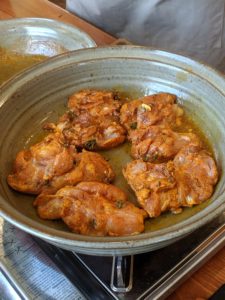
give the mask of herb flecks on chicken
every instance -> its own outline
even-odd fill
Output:
[[[115,186],[97,182],[82,182],[75,186],[76,187],[67,186],[50,195],[42,194],[38,196],[34,203],[37,208],[39,216],[43,219],[62,219],[73,232],[85,235],[104,236],[118,236],[135,235],[144,231],[144,219],[147,215],[145,211],[135,206],[127,200],[126,194],[121,190]]]
[[[109,183],[114,179],[115,175],[110,165],[100,154],[92,152],[84,151],[80,153],[76,153],[74,146],[65,147],[63,141],[55,134],[49,135],[40,142],[32,146],[27,150],[23,150],[18,153],[14,164],[13,173],[8,176],[8,184],[14,189],[21,192],[33,194],[38,194],[42,192],[48,193],[48,192],[56,191],[66,185],[74,185],[82,181],[97,181]]]
[[[110,165],[100,154],[83,150],[81,153],[76,153],[74,156],[74,165],[72,169],[66,173],[59,176],[55,176],[49,183],[49,184],[42,189],[42,192],[47,193],[51,193],[55,192],[63,187],[68,185],[71,186],[75,185],[80,182],[85,181],[96,181],[105,183],[109,183],[113,181],[115,177],[115,174]]]
[[[180,124],[183,111],[181,107],[176,104],[176,96],[172,94],[166,93],[153,94],[155,95],[146,96],[142,98],[125,103],[121,108],[120,120],[122,125],[129,131],[135,129],[144,128],[148,128],[148,126],[155,125],[176,126]]]
[[[206,200],[210,198],[213,192],[213,189],[218,180],[218,172],[217,167],[214,160],[210,154],[205,150],[200,147],[194,145],[190,145],[190,146],[181,150],[175,157],[174,161],[175,173],[175,177],[177,182],[178,196],[178,200],[181,204],[184,200],[187,206],[191,206],[197,204],[199,204]]]
[[[97,90],[83,90],[72,95],[69,99],[68,106],[69,110],[62,116],[57,124],[52,123],[45,126],[62,134],[69,144],[74,145],[79,148],[84,148],[91,151],[101,149],[109,149],[117,146],[123,143],[126,137],[126,131],[120,123],[120,116],[119,112],[122,104],[118,97],[115,97],[115,93],[109,91]]]
[[[132,143],[131,152],[131,156],[136,159],[142,158],[144,161],[155,162],[160,162],[167,161],[174,158],[174,157],[182,148],[186,147],[190,144],[197,145],[197,146],[201,145],[199,138],[193,133],[179,133],[172,130],[168,127],[154,125],[147,128],[138,129],[130,132],[129,137]]]
[[[213,188],[218,179],[218,174],[215,162],[211,155],[198,146],[190,145],[189,147],[181,149],[173,160],[166,163],[157,164],[146,162],[142,160],[135,160],[131,162],[124,168],[123,173],[128,182],[134,191],[140,204],[148,213],[150,217],[158,217],[162,212],[170,210],[175,213],[181,212],[182,207],[191,207],[194,205],[199,204],[210,198],[213,192]]]
[[[147,215],[151,218],[160,216],[165,211],[180,213],[183,207],[190,207],[209,199],[213,193],[214,187],[218,180],[218,173],[215,161],[209,152],[204,149],[205,144],[196,130],[196,134],[189,130],[187,125],[183,133],[184,115],[183,109],[177,104],[177,96],[167,93],[161,93],[147,96],[125,103],[112,91],[94,89],[77,92],[69,97],[67,110],[59,119],[57,123],[46,123],[43,128],[50,132],[42,141],[18,153],[15,160],[12,173],[7,178],[9,185],[14,189],[21,192],[33,194],[39,194],[34,203],[40,217],[44,219],[62,219],[72,231],[83,235],[112,236],[121,236],[138,234],[144,231],[144,220]],[[128,201],[125,193],[118,188],[109,184],[115,179],[115,174],[110,165],[99,153],[91,152],[98,150],[108,150],[121,144],[127,139],[131,144],[131,156],[135,159],[126,165],[123,169],[124,176],[133,190],[142,209],[138,208]]]
[[[74,146],[65,147],[65,141],[61,135],[51,133],[40,142],[32,146],[28,150],[23,150],[18,153],[14,162],[12,174],[8,175],[7,181],[10,186],[14,189],[21,192],[33,194],[39,194],[45,186],[48,186],[50,182],[55,176],[59,176],[66,173],[72,169],[74,164],[74,159],[75,151]]]

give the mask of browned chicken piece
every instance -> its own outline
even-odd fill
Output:
[[[123,143],[126,137],[126,131],[120,123],[119,115],[119,111],[122,104],[112,92],[92,90],[85,90],[74,94],[70,97],[68,105],[70,110],[64,114],[56,125],[51,123],[46,125],[45,128],[62,133],[68,143],[80,148],[84,148],[88,150],[107,149],[113,148],[122,143]]]
[[[35,200],[34,204],[37,208],[39,216],[43,219],[62,219],[72,231],[79,234],[95,236],[119,236],[134,235],[144,231],[144,219],[146,216],[146,212],[129,202],[124,192],[115,186],[97,182],[83,182],[74,187],[68,186],[61,189],[54,195],[48,195],[42,194]]]
[[[147,162],[143,162],[142,160],[135,160],[127,164],[127,166],[123,169],[123,173],[129,184],[134,191],[137,197],[139,203],[146,211],[150,217],[156,217],[160,215],[164,211],[170,210],[176,213],[180,212],[180,205],[177,200],[177,192],[176,181],[174,175],[174,165],[172,161],[170,161],[167,163],[155,164]]]
[[[163,126],[159,126],[150,126],[147,128],[138,129],[130,132],[129,138],[132,142],[131,152],[131,156],[137,159],[141,158],[145,161],[154,162],[164,162],[168,160],[173,158],[181,149],[191,144],[199,146],[201,144],[199,138],[195,134],[191,133],[181,133],[175,132],[170,129]]]
[[[183,110],[175,103],[176,99],[177,99],[175,95],[166,93],[160,93],[152,95],[143,97],[143,98],[125,103],[121,108],[120,115],[120,119],[121,123],[128,131],[133,130],[137,128],[145,128],[152,125],[168,125],[174,127],[180,125],[181,119],[182,114],[183,116]]]
[[[83,90],[72,95],[69,99],[68,106],[71,111],[77,116],[79,116],[86,112],[91,116],[95,118],[103,117],[106,119],[110,118],[119,121],[119,116],[120,108],[122,104],[117,94],[113,92],[109,91],[99,90],[89,89],[91,90]]]
[[[63,134],[68,143],[76,146],[79,148],[84,148],[88,150],[109,149],[115,147],[124,142],[125,138],[125,131],[123,127],[116,122],[110,121],[112,120],[104,120],[96,120],[91,121],[88,125],[84,125],[81,123],[67,123],[63,130]]]
[[[82,181],[96,181],[101,182],[108,183],[112,182],[115,177],[115,174],[110,165],[100,154],[83,150],[82,152],[74,155],[74,165],[71,170],[64,174],[57,176],[53,177],[49,184],[42,189],[42,193],[53,193],[63,187],[68,185],[72,186]]]
[[[27,150],[23,150],[18,153],[15,160],[12,174],[9,175],[7,179],[9,185],[14,189],[21,192],[33,194],[38,194],[42,191],[43,187],[47,186],[54,176],[59,176],[69,171],[73,166],[75,150],[73,146],[68,147],[64,144],[64,140],[59,135],[55,134],[50,134],[40,142],[32,146]]]
[[[157,217],[163,212],[169,210],[175,213],[181,212],[183,207],[196,205],[210,198],[213,192],[213,188],[218,180],[218,171],[214,160],[207,151],[196,145],[191,145],[182,149],[175,157],[174,161],[170,161],[166,163],[156,164],[151,163],[140,160],[135,160],[131,162],[124,168],[123,173],[129,184],[134,191],[141,206],[146,210],[150,217]]]
[[[215,161],[207,151],[202,149],[197,146],[192,145],[188,147],[181,150],[176,156],[174,160],[175,172],[175,177],[177,181],[178,193],[178,202],[185,206],[193,206],[194,204],[198,204],[210,198],[213,192],[213,186],[217,183],[218,179],[218,173]]]

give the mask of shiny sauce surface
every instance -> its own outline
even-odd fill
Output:
[[[115,148],[109,150],[99,151],[97,152],[100,154],[109,162],[113,169],[116,175],[114,182],[112,183],[123,190],[127,194],[129,201],[133,202],[134,204],[138,205],[135,194],[134,193],[126,181],[122,173],[122,169],[124,168],[126,164],[132,160],[132,158],[130,155],[131,144],[129,142],[125,142],[125,143]],[[145,232],[158,230],[164,228],[165,228],[180,222],[192,216],[203,209],[209,205],[210,199],[200,204],[190,208],[183,208],[183,211],[179,214],[174,214],[170,212],[166,212],[156,218],[146,219],[145,224]],[[213,155],[213,151],[210,142],[207,138],[203,131],[196,124],[192,119],[190,115],[184,113],[184,117],[180,126],[173,129],[178,132],[191,132],[197,135],[203,144],[203,148],[209,152]],[[118,92],[122,103],[133,100],[133,99],[137,99],[143,96],[139,91],[123,91],[121,87],[119,90],[116,88],[112,90]],[[25,148],[26,148],[40,141],[46,134],[40,127],[40,131],[38,131],[27,139],[25,142]],[[60,116],[67,110],[64,104],[55,108],[55,115]]]
[[[116,174],[116,178],[113,184],[121,188],[128,195],[128,199],[137,205],[137,201],[134,193],[123,176],[122,170],[125,165],[132,160],[130,153],[131,144],[127,142],[118,147],[107,151],[99,151],[109,162],[113,168]],[[40,62],[48,58],[48,57],[41,55],[23,55],[8,51],[0,47],[0,84],[7,80],[15,74],[30,66]],[[184,220],[200,211],[210,203],[210,199],[201,204],[190,208],[184,208],[182,213],[174,215],[170,212],[164,213],[160,216],[154,219],[147,219],[145,222],[145,231],[153,231],[168,227]],[[208,139],[201,129],[197,126],[189,115],[185,114],[181,125],[174,129],[179,132],[191,132],[196,134],[202,142],[206,150],[213,154],[212,148]],[[134,90],[124,91],[122,87],[112,89],[118,92],[123,103],[143,96],[143,91]],[[25,138],[24,143],[24,148],[27,148],[41,140],[46,134],[41,128],[30,136]],[[57,116],[61,115],[67,110],[63,104],[55,109]],[[32,196],[26,196],[32,199],[35,198]],[[55,221],[46,221],[50,224]]]
[[[130,154],[131,143],[127,142],[122,145],[114,149],[99,152],[107,159],[112,166],[116,174],[116,178],[114,184],[124,190],[128,196],[129,200],[138,205],[135,194],[129,186],[124,177],[122,173],[122,170],[125,165],[132,160]],[[192,216],[203,209],[209,205],[210,199],[200,204],[190,208],[183,208],[183,211],[179,214],[174,214],[170,212],[166,212],[156,218],[147,219],[145,222],[145,231],[153,231],[168,227],[184,220]],[[198,127],[196,123],[192,120],[191,116],[184,113],[184,117],[182,118],[182,122],[178,128],[177,126],[174,130],[178,132],[189,132],[196,134],[202,142],[203,148],[213,155],[213,149],[208,139],[201,128]],[[127,95],[126,99],[130,98]]]
[[[14,75],[23,70],[48,58],[47,56],[41,55],[37,55],[19,54],[13,51],[10,51],[0,47],[0,85]]]

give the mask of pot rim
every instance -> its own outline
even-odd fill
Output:
[[[225,196],[221,193],[214,202],[210,203],[208,207],[185,220],[174,225],[155,231],[132,236],[120,237],[104,237],[86,236],[54,229],[31,219],[19,212],[11,206],[0,196],[0,216],[21,229],[33,235],[52,242],[75,247],[91,248],[96,249],[122,249],[136,247],[141,247],[145,245],[152,245],[161,242],[177,238],[189,233],[212,220],[222,212],[225,208]],[[192,59],[188,57],[158,49],[139,46],[128,45],[124,46],[105,46],[96,48],[76,50],[58,55],[38,64],[16,75],[1,86],[0,91],[1,96],[0,103],[0,108],[7,100],[19,87],[28,82],[33,80],[42,74],[74,64],[78,64],[90,62],[94,60],[117,59],[123,59],[154,60],[173,65],[186,71],[193,73],[202,78],[219,90],[221,94],[225,97],[225,78],[223,74],[207,65]]]

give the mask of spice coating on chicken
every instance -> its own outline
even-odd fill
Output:
[[[144,218],[147,216],[145,211],[135,206],[127,200],[126,194],[121,190],[115,186],[97,182],[83,182],[74,187],[68,186],[61,189],[54,195],[48,195],[42,194],[35,200],[34,204],[37,208],[39,216],[44,219],[57,219],[61,218],[73,232],[85,235],[100,236],[119,236],[134,235],[144,231]]]
[[[152,125],[165,125],[178,126],[180,123],[180,119],[183,114],[183,110],[175,103],[176,99],[177,99],[175,95],[166,93],[161,93],[152,95],[143,97],[143,98],[125,103],[121,108],[120,120],[122,125],[129,131],[134,129],[145,128]]]
[[[185,203],[186,206],[191,206],[195,204],[198,204],[210,198],[213,192],[213,186],[217,183],[218,179],[218,171],[214,160],[208,152],[197,146],[192,145],[188,147],[181,150],[176,156],[174,160],[175,172],[175,177],[177,181],[178,193],[178,201],[181,203]]]
[[[42,189],[42,193],[53,193],[63,187],[68,185],[72,186],[82,181],[96,181],[101,182],[108,183],[112,182],[115,177],[115,174],[110,165],[100,154],[83,150],[81,153],[76,153],[74,156],[74,164],[71,170],[66,173],[59,176],[55,176],[49,183],[49,184]]]
[[[27,150],[23,150],[18,153],[14,162],[12,174],[8,175],[7,181],[10,186],[14,189],[21,192],[33,194],[39,194],[46,185],[48,185],[54,176],[59,176],[69,171],[73,166],[75,151],[73,146],[68,147],[64,145],[64,141],[59,135],[55,134],[50,134],[40,142],[32,146]]]
[[[118,101],[120,97],[115,93],[110,91],[98,90],[91,89],[89,90],[83,90],[79,92],[75,93],[69,97],[68,106],[71,111],[76,115],[79,116],[83,114],[83,112],[87,112],[91,117],[96,118],[102,117],[107,119],[110,118],[115,120],[119,120],[119,113],[122,102]]]
[[[123,174],[134,191],[141,206],[146,210],[150,217],[157,217],[163,212],[169,210],[175,213],[181,212],[183,207],[187,206],[190,207],[194,205],[199,204],[210,198],[213,192],[213,186],[218,182],[218,172],[214,159],[204,150],[199,146],[191,145],[186,148],[182,149],[175,157],[174,161],[170,161],[166,163],[156,164],[151,163],[140,160],[135,160],[127,164],[127,165],[123,170]]]
[[[63,130],[62,132],[64,137],[68,143],[74,145],[79,148],[84,148],[90,151],[100,149],[110,149],[115,147],[123,143],[125,139],[125,130],[121,125],[116,122],[109,120],[105,120],[95,119],[97,120],[92,120],[87,124],[83,124],[77,120],[74,122],[67,122],[63,124]]]
[[[132,141],[131,156],[137,159],[141,158],[145,161],[154,162],[163,162],[167,160],[171,159],[183,148],[191,144],[199,146],[201,143],[199,139],[195,134],[191,133],[179,133],[174,131],[167,127],[161,126],[149,126],[148,128],[144,128],[131,131],[128,138]]]
[[[103,90],[83,90],[74,94],[69,98],[68,105],[69,110],[60,117],[58,122],[45,124],[44,128],[52,132],[40,142],[18,153],[14,165],[13,172],[7,178],[9,185],[14,189],[24,193],[39,194],[34,203],[40,217],[44,219],[62,219],[72,231],[86,235],[107,236],[120,236],[137,234],[144,231],[144,219],[147,215],[151,218],[160,216],[165,211],[180,213],[185,206],[190,207],[211,198],[214,186],[218,180],[218,173],[215,161],[209,153],[203,149],[205,142],[200,140],[202,134],[196,129],[197,136],[192,131],[191,122],[183,116],[183,110],[176,103],[176,96],[168,93],[163,93],[147,96],[124,104],[114,92]],[[125,193],[118,188],[109,184],[115,179],[115,174],[107,161],[99,154],[90,151],[110,149],[123,143],[127,137],[131,144],[131,156],[136,159],[126,165],[123,171],[124,176],[136,195],[142,210],[128,201]],[[121,163],[120,153],[116,150],[113,154],[112,162],[118,168]],[[128,152],[130,145],[123,147],[117,150]],[[104,153],[111,160],[111,155]],[[188,133],[181,133],[182,129]]]
[[[126,135],[126,131],[120,123],[119,112],[122,103],[113,92],[93,90],[83,90],[72,95],[69,99],[68,106],[70,110],[64,114],[56,125],[52,123],[46,125],[45,127],[61,133],[70,145],[72,144],[79,148],[84,148],[88,150],[105,149],[109,149],[117,146],[124,142]]]
[[[88,151],[84,151],[80,153],[76,153],[74,146],[65,146],[61,137],[55,134],[50,134],[40,142],[30,147],[30,149],[20,151],[17,155],[14,164],[13,173],[8,176],[8,184],[14,189],[21,192],[33,194],[46,193],[54,191],[66,185],[74,185],[82,181],[99,181],[109,183],[114,179],[115,175],[110,165],[100,154]]]
[[[135,160],[127,164],[127,165],[123,170],[124,177],[126,178],[129,184],[134,191],[137,197],[139,203],[146,211],[150,217],[156,217],[160,215],[163,211],[170,210],[176,212],[179,208],[179,204],[177,200],[177,194],[176,181],[174,175],[174,167],[173,162],[164,163],[158,164],[148,163],[141,160]]]

